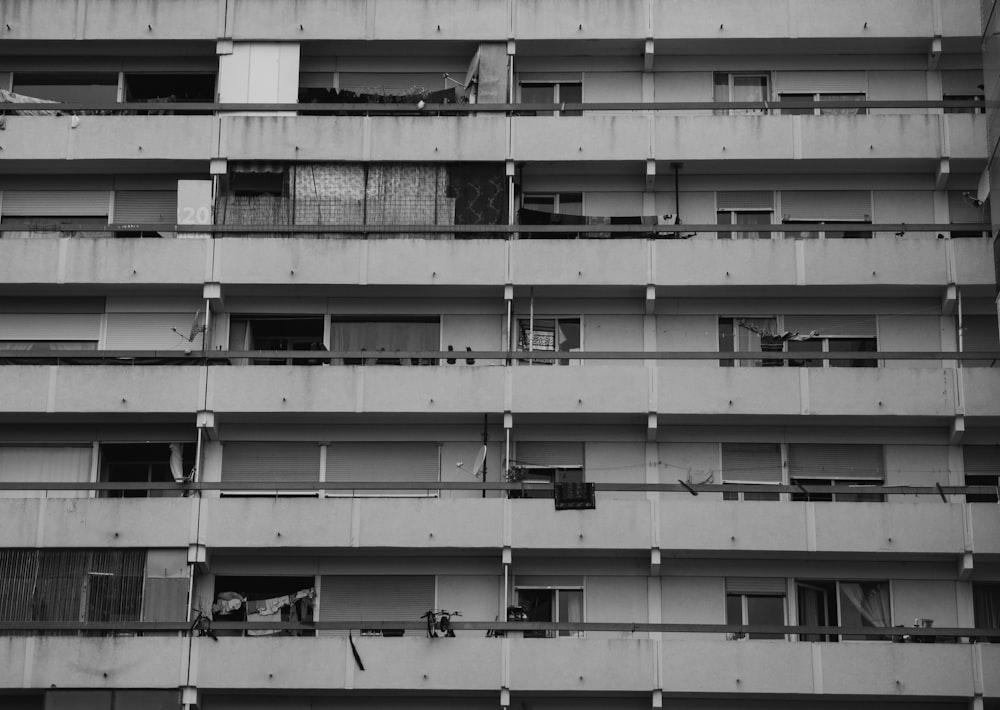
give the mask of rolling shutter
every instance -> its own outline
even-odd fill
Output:
[[[201,349],[201,334],[196,334],[192,343],[187,340],[195,320],[196,313],[147,313],[113,312],[107,314],[106,348],[112,350],[172,350]]]
[[[92,452],[92,447],[14,447],[2,446],[0,450],[0,481],[10,482],[19,481],[58,482],[86,482],[90,480]],[[23,491],[14,490],[0,491],[0,498],[89,497],[89,492],[71,490],[49,491],[36,489]]]
[[[774,195],[772,191],[719,191],[717,195],[717,209],[773,209]]]
[[[754,443],[723,443],[722,448],[722,470],[724,482],[776,483],[780,484],[782,480],[780,444]]]
[[[821,444],[789,444],[788,449],[789,474],[791,478],[864,479],[884,479],[883,449],[881,445]]]
[[[321,577],[319,621],[420,621],[423,614],[434,607],[435,597],[435,577],[431,575],[329,575]],[[342,635],[346,632],[328,631],[320,635]],[[360,622],[358,628],[365,628]]]
[[[584,466],[584,448],[582,442],[517,442],[516,459],[520,464],[532,466]]]
[[[222,473],[222,482],[275,482],[279,481],[302,482],[319,482],[320,448],[318,444],[309,442],[225,442],[223,448]]]
[[[175,224],[177,220],[177,191],[150,191],[116,191],[113,221],[117,223],[164,223]]]
[[[874,337],[876,333],[876,316],[852,315],[832,316],[826,315],[820,316],[797,315],[784,317],[784,330],[806,334],[816,330],[822,336],[857,336]]]
[[[781,191],[781,210],[785,219],[796,220],[820,219],[835,220],[869,220],[872,212],[870,191]]]
[[[786,592],[786,580],[783,578],[739,578],[737,577],[731,578],[726,577],[726,594],[733,594],[770,595],[779,595],[784,596]]]
[[[370,481],[375,482],[438,482],[440,467],[439,445],[434,442],[381,442],[347,443],[336,442],[328,445],[326,481],[339,482]]]
[[[790,71],[777,73],[775,79],[776,86],[779,93],[803,93],[807,94],[824,93],[842,94],[849,93],[866,93],[866,77],[864,71]]]
[[[967,445],[963,447],[964,469],[966,476],[973,475],[1000,475],[1000,446],[992,445]]]
[[[99,341],[101,314],[93,313],[54,314],[40,313],[13,313],[11,314],[0,314],[0,340],[40,340],[51,341],[55,340],[84,341]]]
[[[4,216],[107,216],[110,197],[109,191],[83,190],[4,190],[2,198],[2,212]]]

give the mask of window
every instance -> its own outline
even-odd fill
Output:
[[[0,350],[27,351],[84,351],[97,349],[97,341],[57,340],[0,340]]]
[[[782,223],[792,225],[809,223],[809,227],[799,231],[785,233],[785,238],[805,239],[810,238],[828,239],[835,238],[872,238],[872,232],[863,226],[871,223],[872,207],[872,194],[870,190],[785,190],[780,193]],[[858,229],[834,230],[823,229],[823,225],[833,224],[857,223]]]
[[[320,445],[313,442],[292,442],[228,441],[223,443],[221,479],[223,483],[249,483],[272,484],[277,488],[281,482],[311,483],[316,487],[312,490],[285,491],[285,495],[315,495],[320,485]],[[257,489],[242,491],[235,490],[224,491],[224,495],[275,495],[282,491]]]
[[[336,352],[354,351],[383,352],[400,352],[439,351],[442,347],[440,340],[440,318],[420,320],[389,319],[385,320],[366,319],[362,320],[333,320],[331,326],[331,351]],[[402,360],[398,358],[390,359],[345,358],[333,360],[335,364],[356,365],[432,365],[441,362],[434,358],[408,359]],[[456,350],[463,350],[468,346],[457,344]]]
[[[528,621],[551,622],[584,622],[584,601],[582,588],[563,588],[519,586],[516,590],[517,604],[524,609]],[[525,631],[524,638],[583,637],[583,631],[563,630],[558,631],[545,630],[541,631]]]
[[[851,239],[868,239],[873,238],[873,233],[860,226],[858,229],[838,230],[807,230],[786,232],[785,237],[791,239],[832,239],[836,238]],[[858,225],[871,224],[870,219],[863,220],[849,219],[830,219],[806,218],[804,219],[784,219],[782,223],[791,225],[808,223],[810,227],[820,226],[830,223],[842,224],[851,223],[857,223]]]
[[[985,97],[983,93],[977,93],[973,94],[967,93],[962,94],[956,93],[945,93],[942,98],[946,102],[975,102],[980,105],[972,106],[955,106],[951,107],[945,106],[944,111],[945,114],[958,113],[985,113]]]
[[[520,86],[520,104],[549,104],[582,103],[582,83],[578,81],[567,81],[551,82],[521,81]],[[576,110],[562,111],[535,111],[532,115],[548,115],[577,116],[582,115],[582,111]]]
[[[21,621],[74,621],[119,622],[139,621],[143,598],[143,586],[146,564],[146,552],[142,550],[31,550],[10,549],[0,551],[0,620]]]
[[[877,352],[876,322],[874,316],[781,316],[777,317],[723,317],[719,319],[719,352],[799,352],[806,353]],[[720,360],[720,366],[751,366],[780,367],[786,364],[791,367],[878,367],[878,359],[824,359],[820,356],[791,360]]]
[[[84,483],[90,481],[92,452],[92,446],[5,446],[0,446],[0,481],[7,482],[24,481],[41,482]],[[37,488],[21,490],[8,490],[0,491],[0,498],[87,497],[89,492],[81,490],[47,490]]]
[[[516,446],[516,460],[509,464],[509,480],[522,482],[526,485],[523,490],[510,490],[510,498],[551,498],[553,494],[550,485],[558,483],[584,483],[584,447],[582,442],[518,442]],[[538,489],[530,484],[548,484],[545,489]]]
[[[188,478],[195,465],[195,441],[171,443],[102,444],[100,451],[100,479],[105,482],[152,483],[175,483],[175,476]],[[159,490],[128,489],[102,491],[103,497],[176,497],[183,493],[179,490]]]
[[[769,99],[769,74],[764,72],[752,73],[741,73],[715,72],[714,77],[714,102],[762,102]],[[765,108],[741,108],[715,111],[715,115],[739,115],[754,114],[761,115],[765,113]]]
[[[229,347],[230,351],[286,351],[293,352],[325,350],[323,343],[323,316],[303,315],[301,316],[233,316],[230,320]],[[253,361],[255,365],[310,364],[319,364],[319,361],[303,360],[288,360],[279,358]],[[247,364],[248,360],[240,359],[232,364]]]
[[[789,104],[793,106],[797,103],[824,102],[863,102],[867,99],[865,93],[781,93],[779,97],[782,104]],[[867,114],[867,108],[862,106],[857,108],[845,107],[832,107],[826,108],[822,107],[782,108],[781,115],[862,115]]]
[[[730,625],[758,625],[781,626],[785,625],[785,605],[786,583],[784,579],[772,578],[726,578],[726,623]],[[751,632],[745,634],[736,632],[729,637],[733,640],[745,638],[756,639],[784,639],[785,635],[780,633]]]
[[[719,209],[717,213],[717,225],[770,225],[772,221],[772,210],[723,210]],[[726,233],[718,232],[718,239],[771,239],[771,231],[764,231],[750,228],[746,231],[730,232]]]
[[[884,502],[884,493],[863,493],[864,487],[884,485],[885,473],[883,449],[881,445],[861,444],[788,444],[787,448],[789,476],[792,485],[808,486],[809,490],[792,493],[792,501],[832,502]],[[844,493],[823,492],[823,488],[832,486],[849,486],[860,490],[856,492]]]
[[[963,315],[962,322],[962,352],[985,352],[1000,353],[1000,333],[998,333],[998,323],[996,314],[989,315]],[[962,360],[962,367],[995,367],[1000,366],[1000,359],[994,358],[985,360]]]
[[[719,353],[778,351],[783,350],[782,341],[776,340],[777,326],[777,317],[747,317],[743,318],[723,317],[719,319]],[[780,360],[740,359],[738,360],[721,360],[719,365],[725,367],[740,366],[744,367],[783,366]]]
[[[215,600],[212,606],[212,618],[218,621],[264,623],[311,623],[314,618],[315,577],[254,576],[215,576]],[[313,636],[315,632],[308,630],[253,629],[249,630],[217,631],[216,635],[255,636]]]
[[[12,92],[34,98],[69,103],[115,103],[118,99],[118,88],[119,78],[117,73],[97,73],[75,72],[43,73],[15,72]]]
[[[319,621],[351,621],[359,619],[384,622],[401,621],[420,621],[423,614],[429,610],[436,608],[436,578],[432,575],[326,575],[321,578],[321,604],[319,610]],[[404,636],[404,630],[399,628],[360,628],[361,633],[372,636]],[[347,631],[320,631],[321,636],[347,636]],[[425,631],[412,632],[422,635],[426,635]]]
[[[973,583],[974,626],[978,629],[1000,629],[1000,584],[992,583]],[[1000,636],[983,639],[986,641],[996,643],[1000,642]]]
[[[798,613],[798,625],[803,626],[833,626],[851,628],[887,629],[893,625],[890,603],[890,588],[887,581],[859,582],[803,580],[796,583],[796,597]],[[798,640],[835,642],[841,640],[886,640],[888,636],[801,634]]]
[[[521,317],[518,321],[518,341],[517,348],[522,351],[578,352],[582,350],[581,318],[547,317],[535,317],[534,319]],[[530,365],[570,365],[571,359],[535,359],[524,362]],[[578,360],[572,362],[577,365]]]
[[[964,469],[964,485],[991,486],[995,489],[992,493],[966,495],[966,503],[997,503],[1000,492],[1000,446],[990,445],[964,445],[963,449]]]
[[[518,211],[518,225],[555,225],[584,224],[588,221],[583,215],[583,193],[528,193],[521,196],[521,207]],[[520,238],[557,238],[561,239],[579,238],[582,234],[562,232],[554,233],[532,232],[521,232]]]
[[[722,443],[721,448],[722,475],[724,484],[748,483],[761,484],[780,484],[782,480],[782,464],[781,445],[776,443]],[[774,501],[780,498],[779,493],[757,492],[727,492],[723,494],[724,500],[765,500]]]
[[[124,73],[125,98],[126,102],[179,103],[204,102],[209,104],[215,100],[216,78],[214,74],[206,73],[174,74],[163,73]]]

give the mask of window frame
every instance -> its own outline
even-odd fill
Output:
[[[564,353],[585,352],[584,331],[584,315],[546,315],[514,315],[515,326],[514,331],[516,352],[551,352],[555,354]],[[537,323],[541,321],[553,321],[554,347],[560,327],[560,321],[576,321],[579,329],[579,347],[571,350],[538,350],[533,347],[523,348],[522,332],[527,331],[538,331]],[[537,359],[514,361],[521,366],[543,365],[578,366],[583,364],[583,360],[577,359],[553,357],[552,359]]]
[[[798,602],[800,588],[810,588],[816,590],[821,590],[825,594],[830,593],[820,585],[833,585],[837,616],[836,623],[819,624],[823,626],[835,626],[843,629],[843,593],[840,585],[847,583],[852,584],[873,584],[884,585],[889,613],[888,623],[886,627],[875,627],[862,623],[861,627],[874,629],[885,628],[886,633],[863,638],[853,637],[848,638],[845,634],[818,635],[820,638],[808,638],[809,634],[795,634],[795,640],[808,642],[815,641],[839,643],[846,642],[860,642],[864,643],[876,641],[891,642],[891,633],[895,626],[895,614],[892,579],[865,580],[845,579],[793,578],[792,582],[795,593],[795,620],[798,625],[802,625],[802,611]]]
[[[766,215],[770,218],[766,225],[772,224],[775,211],[774,208],[721,208],[717,207],[716,212],[717,219],[716,224],[721,225],[734,225],[746,224],[749,228],[758,223],[742,223],[734,220],[740,216],[755,214]],[[755,229],[749,229],[744,232],[730,232],[725,234],[719,233],[716,238],[726,240],[751,240],[772,239],[780,233],[774,233],[768,230]],[[721,215],[727,215],[728,222],[719,221]],[[751,233],[758,236],[750,236]]]
[[[713,76],[713,101],[720,101],[717,95],[717,89],[723,85],[719,82],[719,77],[726,76],[727,98],[723,101],[734,102],[734,78],[739,77],[758,77],[764,79],[762,101],[769,101],[774,83],[772,73],[768,71],[714,71]],[[738,115],[767,115],[767,109],[751,109],[747,108],[737,109],[714,109],[712,114],[733,116]]]
[[[726,601],[727,625],[735,624],[746,625],[757,623],[750,619],[749,598],[781,599],[782,608],[782,623],[787,623],[789,608],[787,596],[787,589],[781,593],[741,592],[726,592]],[[735,632],[727,635],[727,640],[744,640],[748,639],[759,640],[787,640],[787,634],[776,634],[751,632],[745,633]],[[729,619],[729,602],[731,598],[739,598],[741,609],[741,621],[737,622]]]
[[[831,100],[846,101],[853,100],[841,97],[859,97],[859,102],[864,103],[867,99],[867,93],[860,91],[837,92],[827,91],[818,91],[810,93],[798,91],[778,92],[778,101],[783,102],[788,98],[796,98],[814,102],[822,102],[825,97],[839,97]],[[848,109],[838,108],[825,110],[821,107],[804,107],[800,109],[780,109],[780,115],[866,115],[870,112],[866,106],[860,106],[855,113],[844,113]]]
[[[788,353],[797,352],[789,347],[795,342],[820,342],[822,350],[814,351],[802,350],[804,357],[800,360],[773,361],[769,366],[765,360],[749,358],[718,361],[720,367],[841,367],[877,368],[882,366],[882,360],[876,359],[852,361],[848,360],[839,360],[833,361],[827,358],[810,356],[816,354],[835,352],[879,352],[879,336],[877,328],[877,315],[876,320],[876,335],[860,334],[821,334],[804,341],[794,341],[790,340],[783,342],[781,352]],[[739,316],[726,314],[717,316],[717,332],[720,353],[767,352],[762,350],[754,351],[739,350],[738,323],[742,320],[756,320],[773,319],[776,334],[785,331],[785,314],[777,315],[743,315]],[[830,343],[834,341],[853,341],[874,342],[874,350],[830,351]],[[730,328],[729,338],[732,343],[733,350],[723,350],[724,327],[727,321]],[[837,365],[836,362],[856,362],[864,364],[844,365]],[[803,364],[810,361],[821,363],[817,365]]]
[[[550,606],[553,618],[548,620],[557,623],[561,621],[559,617],[559,593],[564,592],[579,592],[581,607],[581,622],[586,622],[586,593],[584,585],[515,585],[514,593],[518,606],[523,606],[520,602],[520,591],[548,591],[552,593]],[[584,638],[586,631],[564,631],[546,630],[544,631],[524,631],[524,638]]]
[[[557,79],[553,80],[539,79],[518,79],[517,86],[517,103],[528,103],[523,100],[523,88],[528,87],[552,87],[552,104],[563,104],[565,100],[562,96],[564,86],[578,86],[580,94],[580,103],[584,103],[584,83],[582,77],[578,80],[574,79]],[[521,112],[521,115],[544,116],[582,116],[583,112],[574,110],[565,111],[558,109],[554,111],[541,111]]]
[[[817,230],[803,230],[799,232],[784,232],[782,236],[786,239],[800,240],[811,239],[874,239],[874,233],[870,230],[845,231],[839,232],[840,236],[830,236],[830,232],[837,235],[837,231],[821,229]],[[817,225],[821,226],[829,223],[842,224],[872,225],[871,216],[865,220],[832,218],[782,218],[782,224],[789,225]],[[843,236],[849,233],[853,236]]]

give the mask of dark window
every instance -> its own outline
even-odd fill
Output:
[[[171,466],[172,457],[182,476],[188,477],[195,464],[195,441],[177,443],[180,449],[172,449],[170,443],[102,444],[100,452],[101,480],[106,482],[127,483],[174,483],[175,479]],[[172,497],[182,495],[182,490],[110,490],[101,492],[104,497]],[[175,452],[180,455],[179,466],[176,457]]]

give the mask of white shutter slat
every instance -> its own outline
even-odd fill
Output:
[[[781,191],[781,211],[786,219],[795,219],[857,220],[870,219],[872,212],[871,191]]]
[[[423,614],[434,607],[435,597],[435,579],[433,575],[328,575],[321,578],[321,595],[318,617],[320,621],[343,621],[360,620],[383,621],[420,621]],[[328,631],[320,635],[344,635],[346,632]]]
[[[778,71],[774,80],[779,93],[865,93],[867,85],[865,71],[792,71],[784,72]]]
[[[110,191],[84,190],[4,190],[2,198],[2,212],[4,216],[107,216],[110,199]]]
[[[582,442],[518,442],[516,450],[516,460],[521,464],[532,466],[584,466],[584,448]]]
[[[990,445],[964,445],[963,449],[964,469],[966,475],[1000,475],[1000,446]]]
[[[786,581],[782,578],[752,578],[726,577],[726,592],[730,594],[750,594],[785,595],[786,591]]]
[[[722,445],[722,473],[725,482],[769,483],[782,483],[782,475],[780,445],[776,444],[742,443],[728,443]]]
[[[201,334],[196,334],[193,342],[187,340],[195,319],[196,313],[140,313],[115,312],[107,314],[106,348],[112,350],[182,350],[201,347]]]
[[[222,474],[222,482],[273,482],[278,481],[301,482],[319,482],[320,448],[318,444],[310,442],[226,442],[223,447]]]
[[[881,445],[859,444],[789,444],[788,449],[789,474],[793,478],[843,479],[884,479],[883,451]]]
[[[335,442],[328,445],[326,481],[335,482],[353,482],[360,481],[383,482],[437,482],[440,477],[440,466],[439,445],[434,442],[379,442],[349,443]]]
[[[774,196],[772,191],[719,191],[717,195],[717,209],[773,209]]]
[[[14,313],[10,314],[0,314],[0,340],[45,340],[98,341],[100,332],[101,314],[93,313],[49,314],[45,313]]]
[[[114,223],[166,223],[175,224],[177,220],[177,191],[164,191],[146,190],[144,191],[117,191],[115,197],[114,214],[113,219]]]

